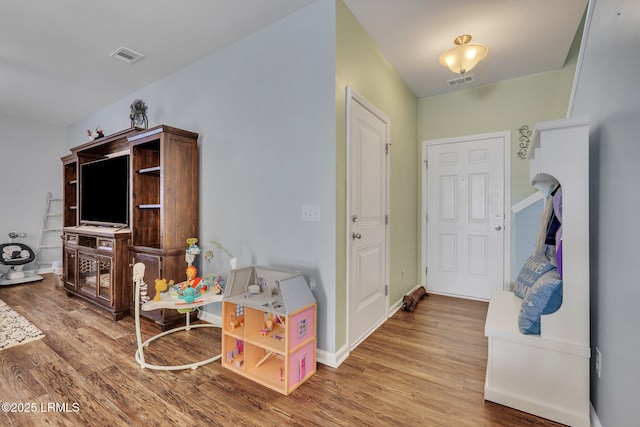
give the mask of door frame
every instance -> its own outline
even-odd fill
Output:
[[[427,150],[429,146],[465,142],[484,139],[502,138],[503,142],[504,158],[504,168],[503,172],[504,186],[504,231],[503,236],[504,254],[503,279],[502,290],[510,290],[511,245],[511,212],[510,208],[511,204],[511,131],[503,131],[501,132],[489,133],[422,141],[422,164],[421,168],[422,180],[421,194],[422,204],[420,220],[421,236],[421,270],[420,277],[423,278],[425,287],[428,289],[427,281],[428,277],[427,266],[427,212],[429,195],[427,193],[428,186],[427,175]],[[479,298],[468,297],[468,299],[477,299]]]
[[[345,213],[346,227],[345,239],[346,259],[346,332],[347,345],[350,351],[356,347],[387,320],[389,316],[390,282],[390,230],[391,226],[390,205],[390,157],[391,159],[390,119],[375,106],[364,97],[353,90],[350,86],[346,86],[346,167],[346,209]],[[386,138],[389,148],[388,155],[386,156],[385,199],[385,211],[389,219],[385,229],[385,284],[387,291],[385,297],[385,307],[384,320],[375,325],[367,335],[360,338],[357,342],[351,343],[350,330],[351,315],[350,304],[351,249],[350,244],[351,204],[350,206],[351,186],[350,175],[351,171],[350,164],[351,157],[350,153],[351,133],[351,105],[352,99],[361,104],[375,115],[381,120],[386,123]]]

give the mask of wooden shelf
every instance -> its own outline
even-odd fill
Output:
[[[156,167],[151,167],[140,169],[137,172],[137,173],[142,174],[159,174],[161,170],[161,167],[159,166],[154,166]]]
[[[233,329],[229,329],[226,331],[226,335],[227,335],[234,338],[244,340],[244,328],[243,326],[239,326]]]
[[[132,233],[131,258],[136,262],[143,262],[146,267],[146,280],[150,296],[155,293],[154,279],[161,277],[179,282],[185,279],[185,264],[184,253],[188,246],[186,237],[199,237],[199,216],[198,183],[199,165],[197,140],[198,134],[162,125],[127,136],[131,154],[132,181],[130,206],[134,207],[131,222]],[[141,315],[152,320],[165,329],[183,317],[173,307],[147,311],[141,311]],[[183,194],[188,194],[189,203],[184,203]]]
[[[94,234],[101,233],[97,230],[79,230],[80,222],[82,178],[78,175],[82,164],[116,155],[129,155],[129,205],[131,209],[127,230],[130,234],[124,248],[124,259],[113,264],[113,290],[127,295],[126,299],[122,298],[123,303],[131,306],[133,293],[130,263],[140,262],[145,263],[149,295],[155,295],[155,278],[164,278],[178,282],[184,280],[186,267],[184,253],[188,246],[187,237],[199,237],[199,174],[198,133],[161,125],[148,129],[130,128],[73,148],[70,154],[62,157],[63,169],[64,219],[65,235]],[[152,311],[143,311],[141,315],[152,320],[164,330],[183,318],[174,308],[160,308]],[[68,260],[69,268],[65,265],[65,278],[73,277],[74,284],[68,284],[73,293],[78,274],[72,261],[79,251],[99,250],[85,246],[80,249],[72,248],[72,239],[70,238],[63,257]],[[104,177],[107,183],[110,177]]]
[[[282,354],[285,352],[286,347],[285,343],[286,335],[286,331],[284,327],[274,326],[273,330],[263,335],[259,332],[244,336],[247,343],[254,344],[267,350]],[[281,339],[275,337],[280,335]]]

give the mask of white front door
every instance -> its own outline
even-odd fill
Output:
[[[348,252],[348,333],[350,349],[355,347],[386,320],[388,303],[387,289],[388,279],[388,229],[387,222],[388,178],[389,120],[365,99],[347,88],[348,128],[347,137],[348,163],[348,224],[347,228]]]
[[[482,299],[489,299],[492,289],[503,289],[505,277],[505,184],[506,180],[505,165],[505,147],[509,142],[506,134],[462,138],[444,143],[430,144],[426,146],[427,173],[426,256],[427,289],[432,292]]]

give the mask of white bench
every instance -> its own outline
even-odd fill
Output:
[[[561,120],[552,122],[539,123],[530,149],[532,185],[548,189],[550,184],[558,182],[562,185],[563,205],[562,221],[563,233],[563,304],[555,313],[541,316],[541,335],[524,335],[519,331],[518,318],[522,300],[509,291],[496,291],[491,296],[485,326],[485,334],[488,338],[488,356],[484,399],[572,426],[589,426],[590,364],[589,317],[589,269],[588,126],[585,120]]]
[[[543,316],[542,335],[523,335],[518,328],[518,316],[522,300],[511,292],[503,291],[495,291],[491,297],[485,327],[485,334],[488,338],[488,356],[485,389],[485,399],[569,425],[582,426],[589,426],[589,347],[576,343],[545,337],[544,331],[550,329],[545,320],[551,316],[562,317],[563,306],[554,314]]]

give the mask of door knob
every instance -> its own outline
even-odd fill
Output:
[[[352,222],[356,223],[357,221],[358,223],[358,215],[353,215],[352,218]]]
[[[496,227],[495,225],[495,230],[499,231],[503,228],[499,225],[497,225]]]
[[[352,235],[352,239],[361,239],[361,237],[362,237],[360,233],[355,233],[355,231]]]

